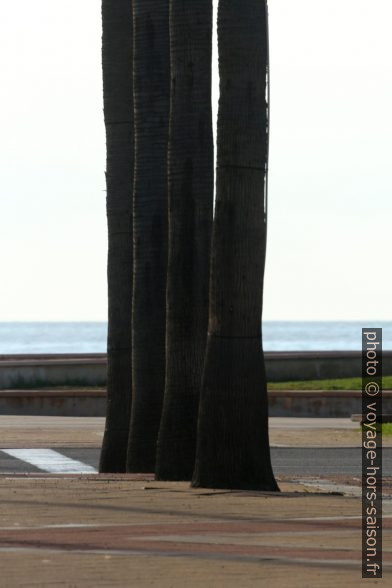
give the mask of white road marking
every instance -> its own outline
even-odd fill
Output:
[[[32,465],[46,472],[52,473],[73,474],[90,474],[97,473],[97,470],[91,466],[80,461],[69,458],[52,449],[1,449],[1,451],[9,455]]]

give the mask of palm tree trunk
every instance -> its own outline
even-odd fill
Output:
[[[104,102],[104,114],[106,130],[107,158],[106,180],[107,184],[108,260],[108,330],[107,351],[108,363],[107,386],[107,409],[106,424],[100,460],[100,472],[125,472],[131,404],[131,312],[133,263],[132,258],[132,197],[133,175],[133,101],[132,66],[132,0],[102,0],[102,21],[103,25],[102,53]]]
[[[169,36],[169,0],[133,0],[134,28],[134,67],[135,155],[134,214],[134,261],[133,322],[133,397],[127,461],[127,470],[131,472],[152,472],[155,468],[156,445],[161,415],[165,375],[165,322],[167,255],[167,153],[170,89]]]
[[[197,415],[207,334],[209,265],[213,202],[213,147],[211,97],[212,7],[212,0],[170,0],[171,103],[169,149],[169,244],[166,322],[166,382],[163,409],[157,451],[156,478],[168,480],[190,480],[193,472],[196,446]]]
[[[278,490],[271,466],[268,433],[268,409],[264,360],[261,345],[261,323],[266,225],[264,197],[265,193],[268,145],[268,107],[266,99],[266,85],[268,62],[267,12],[266,2],[259,0],[220,0],[218,19],[220,90],[218,132],[217,195],[212,248],[209,323],[209,331],[199,415],[197,456],[192,486],[244,489]]]

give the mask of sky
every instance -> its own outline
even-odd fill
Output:
[[[392,173],[390,159],[392,151],[392,73],[390,27],[392,11],[391,0],[270,0],[271,122],[268,243],[263,317],[268,320],[391,320],[392,282],[389,265],[392,248]],[[106,268],[105,163],[105,139],[102,107],[101,54],[101,17],[99,0],[21,0],[0,5],[0,68],[1,74],[0,117],[0,321],[107,320]],[[213,73],[215,114],[218,100],[218,77],[215,50]]]

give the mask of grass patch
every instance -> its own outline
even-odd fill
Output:
[[[392,423],[377,423],[376,426],[376,431],[380,433],[380,426],[381,428],[381,432],[383,436],[392,436]],[[361,425],[360,429],[357,430],[361,432],[365,428]]]
[[[362,380],[359,376],[358,378],[343,378],[339,379],[317,380],[296,381],[276,382],[268,383],[268,389],[271,390],[362,390]],[[392,389],[392,376],[383,376],[383,389]]]

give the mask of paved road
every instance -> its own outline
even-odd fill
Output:
[[[0,415],[0,429],[6,428],[7,429],[14,428],[22,430],[27,429],[69,429],[74,431],[79,430],[97,430],[103,433],[105,422],[105,418],[101,417],[70,417],[48,416],[12,415]],[[269,427],[281,429],[344,429],[358,429],[359,425],[348,418],[330,418],[284,417],[269,417]]]
[[[361,468],[361,448],[321,448],[273,447],[272,452],[272,458],[275,474],[315,476],[322,474],[342,474],[356,476],[360,476]],[[97,468],[99,457],[99,448],[70,448],[65,447],[54,450],[21,450],[13,451],[14,455],[4,452],[7,450],[0,450],[0,473],[15,473],[48,471],[63,473],[91,472],[91,467]],[[383,448],[383,476],[392,476],[392,448]],[[87,466],[83,471],[83,463]]]

